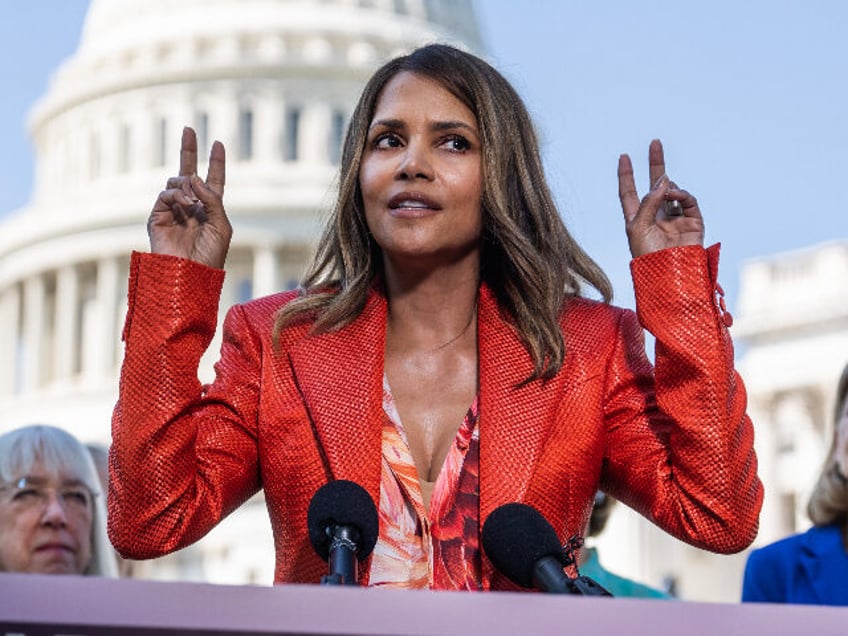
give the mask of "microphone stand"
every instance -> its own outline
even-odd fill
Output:
[[[360,538],[358,530],[354,527],[345,525],[331,525],[326,528],[326,533],[331,539],[329,550],[329,573],[321,578],[321,585],[357,585],[358,573],[357,562],[358,542]]]

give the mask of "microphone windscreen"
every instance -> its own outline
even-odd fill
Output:
[[[548,521],[532,506],[519,503],[509,503],[496,508],[486,520],[483,527],[481,539],[484,550],[494,566],[516,584],[528,588],[534,588],[533,572],[535,564],[544,557],[551,556],[563,562],[562,549],[555,531]]]
[[[307,523],[310,540],[314,549],[324,560],[328,560],[331,541],[325,530],[330,526],[352,526],[358,528],[360,535],[357,556],[358,560],[363,560],[371,553],[377,540],[379,528],[378,514],[373,500],[364,488],[354,482],[345,480],[336,480],[323,485],[315,494],[310,503],[307,514]]]

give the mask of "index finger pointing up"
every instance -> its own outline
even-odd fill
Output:
[[[223,144],[219,141],[215,141],[211,148],[206,182],[208,187],[220,196],[223,196],[225,181],[225,150]]]
[[[619,157],[618,170],[619,194],[620,201],[626,222],[630,223],[635,217],[639,207],[640,203],[636,187],[632,165],[630,158],[627,154],[623,154]]]
[[[195,131],[190,127],[187,126],[183,128],[181,142],[180,163],[179,176],[188,176],[197,173],[197,141]]]

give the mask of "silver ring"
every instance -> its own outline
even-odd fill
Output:
[[[676,217],[683,216],[683,210],[680,202],[675,200],[665,201],[664,205],[665,213],[667,217]]]

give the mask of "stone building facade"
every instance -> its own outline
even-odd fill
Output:
[[[804,249],[753,260],[744,267],[741,275],[739,313],[734,335],[742,346],[739,367],[746,381],[749,395],[749,412],[755,423],[760,475],[767,487],[757,544],[767,543],[810,526],[805,510],[809,496],[832,440],[836,385],[843,369],[848,363],[848,238]]]

